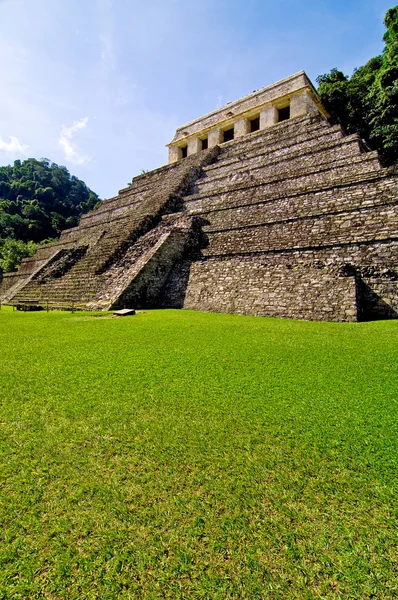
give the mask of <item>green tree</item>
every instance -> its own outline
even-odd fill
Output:
[[[47,159],[38,160],[34,159],[28,159],[22,162],[18,160],[11,166],[0,167],[0,240],[8,238],[39,242],[46,238],[59,236],[62,230],[68,227],[76,225],[81,215],[94,208],[99,201],[98,195],[91,191],[84,182],[71,175],[65,167],[56,165]]]
[[[398,160],[398,6],[387,11],[384,21],[386,31],[383,37],[385,45],[382,55],[372,58],[363,66],[355,70],[350,78],[336,68],[316,79],[319,84],[318,92],[323,103],[334,121],[341,123],[348,133],[356,132],[369,141],[372,147],[378,150],[389,164]]]
[[[21,261],[24,258],[32,256],[37,251],[38,245],[31,241],[26,243],[21,240],[7,239],[2,241],[0,247],[0,272],[5,272],[3,273],[14,271]]]
[[[100,201],[99,196],[89,189],[84,182],[71,175],[65,167],[52,163],[47,159],[38,160],[31,158],[22,162],[18,159],[11,165],[0,167],[0,273],[14,270],[21,260],[35,252],[37,245],[47,239],[57,238],[63,229],[75,226],[78,222],[81,215],[94,208]]]

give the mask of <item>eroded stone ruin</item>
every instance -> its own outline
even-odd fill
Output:
[[[339,125],[331,125],[313,87],[303,71],[179,128],[169,147],[169,165],[134,178],[132,184],[82,218],[79,226],[63,232],[58,242],[40,248],[34,257],[23,261],[18,272],[5,275],[1,290],[2,301],[15,304],[30,300],[60,308],[70,304],[83,309],[182,307],[199,310],[324,320],[348,321],[398,317],[397,207],[398,167],[383,168],[378,155],[356,135],[346,135]]]

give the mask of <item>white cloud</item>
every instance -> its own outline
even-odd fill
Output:
[[[4,141],[0,137],[0,151],[9,154],[20,154],[27,155],[28,146],[24,145],[19,141],[17,137],[13,136],[9,136],[9,142]]]
[[[78,131],[85,128],[88,123],[88,117],[85,117],[75,122],[69,127],[63,125],[61,131],[59,139],[59,144],[64,152],[65,159],[72,164],[84,164],[91,161],[91,157],[82,153],[80,149],[77,145],[72,143],[72,139]]]

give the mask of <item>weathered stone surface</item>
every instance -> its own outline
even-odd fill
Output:
[[[234,128],[236,138],[249,133],[249,119],[259,118],[260,130],[272,126],[279,121],[279,109],[290,106],[290,114],[292,118],[317,114],[327,118],[327,112],[321,104],[314,88],[305,73],[302,71],[244,97],[187,124],[178,128],[175,137],[169,145],[169,164],[181,159],[180,148],[188,146],[188,155],[201,150],[198,140],[208,136],[209,140],[209,148],[222,142],[222,131]]]
[[[294,258],[274,264],[270,263],[266,257],[240,257],[221,260],[214,259],[202,262],[194,262],[190,263],[189,282],[184,292],[183,306],[187,308],[206,311],[227,312],[256,315],[266,315],[317,320],[331,320],[348,321],[355,320],[357,316],[356,303],[356,289],[354,277],[337,277],[333,274],[324,272],[309,264],[304,265],[295,262]],[[170,281],[171,293],[175,285]]]
[[[130,316],[134,316],[136,313],[135,309],[131,309],[125,308],[127,309],[123,309],[115,311],[113,313],[114,316],[123,317]]]

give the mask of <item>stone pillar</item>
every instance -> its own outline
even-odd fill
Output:
[[[318,109],[310,94],[306,90],[302,94],[298,95],[292,97],[290,103],[290,118],[301,117],[307,116],[307,115],[319,113]]]
[[[234,136],[235,138],[243,136],[249,133],[250,133],[250,123],[248,118],[241,118],[236,121],[234,125]]]
[[[176,146],[169,146],[169,151],[168,164],[171,164],[177,162],[179,159],[179,148]]]
[[[278,122],[278,112],[275,106],[271,105],[271,106],[264,108],[260,113],[260,130],[271,126]]]
[[[223,135],[221,130],[219,129],[215,129],[217,130],[210,131],[208,137],[208,147],[211,148],[223,142]]]
[[[197,153],[201,151],[201,140],[198,138],[192,138],[188,140],[188,147],[187,152],[188,156]]]

